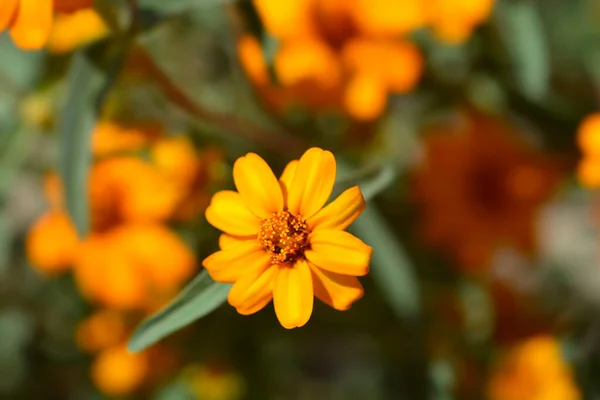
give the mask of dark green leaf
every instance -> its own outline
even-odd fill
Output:
[[[161,311],[145,320],[137,329],[129,340],[128,347],[131,351],[141,351],[177,330],[210,313],[226,301],[231,285],[214,282],[206,270],[203,270],[197,277],[192,280],[174,300]]]
[[[519,1],[521,2],[498,2],[495,11],[494,17],[498,27],[498,31],[507,49],[513,65],[513,73],[517,85],[523,94],[532,99],[542,99],[547,91],[550,74],[549,56],[543,26],[535,4],[531,2]]]
[[[138,7],[142,10],[158,14],[163,17],[172,14],[182,13],[191,8],[197,7],[216,6],[232,1],[229,0],[171,0],[167,1],[163,0],[138,0]]]
[[[64,197],[67,210],[80,236],[86,236],[89,227],[87,179],[89,167],[91,161],[90,144],[91,135],[104,99],[114,80],[122,64],[129,43],[127,39],[119,38],[111,42],[105,41],[85,50],[81,50],[74,55],[66,79],[67,84],[66,97],[58,122],[58,130],[60,143],[58,169],[63,183]]]

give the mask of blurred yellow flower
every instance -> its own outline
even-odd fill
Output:
[[[157,345],[140,353],[132,354],[126,348],[126,342],[134,327],[143,315],[139,313],[132,313],[121,310],[106,308],[97,310],[80,322],[75,332],[75,339],[79,348],[92,356],[91,375],[92,381],[99,390],[106,395],[119,397],[131,395],[143,387],[147,387],[156,381],[164,380],[165,376],[171,375],[178,366],[179,360],[172,348]]]
[[[584,118],[580,124],[577,133],[577,144],[583,155],[583,157],[579,163],[577,170],[577,177],[582,186],[592,189],[600,188],[600,113],[592,113]]]
[[[382,36],[395,37],[407,34],[414,30],[424,27],[427,21],[426,9],[425,8],[429,0],[356,0],[352,12],[353,18],[360,30],[367,36]]]
[[[123,344],[119,346],[110,347],[101,351],[92,363],[92,381],[102,392],[110,396],[124,396],[129,394],[138,388],[144,381],[147,376],[150,365],[146,352],[131,354]]]
[[[54,13],[64,13],[73,12],[80,9],[93,7],[93,0],[3,0],[0,4],[0,32],[8,28],[11,36],[15,44],[22,49],[30,50],[41,49],[48,41],[51,34],[54,18]]]
[[[562,358],[560,346],[556,339],[550,336],[538,336],[527,340],[514,348],[502,361],[494,371],[488,384],[488,392],[490,400],[578,400],[582,397],[574,381],[571,368]]]
[[[494,0],[430,0],[428,1],[423,1],[428,17],[429,23],[432,27],[434,32],[441,41],[449,43],[460,43],[465,41],[471,34],[474,29],[488,18],[493,8]]]
[[[102,120],[97,123],[92,136],[92,152],[95,157],[103,157],[119,153],[123,153],[139,151],[148,147],[152,141],[162,135],[162,128],[159,124],[153,123],[137,123],[133,126],[129,126],[109,120]]]
[[[222,191],[215,194],[206,212],[206,218],[214,226],[224,232],[220,239],[220,250],[204,260],[203,265],[215,281],[235,283],[229,292],[228,301],[240,314],[253,314],[273,300],[276,314],[281,324],[287,329],[303,326],[312,314],[314,296],[338,310],[346,310],[363,295],[363,289],[357,277],[368,273],[372,249],[357,238],[344,231],[363,211],[365,202],[358,187],[348,189],[323,209],[332,192],[336,173],[336,163],[333,153],[312,147],[299,160],[290,162],[278,181],[265,161],[252,152],[234,162],[233,174],[237,191]]]
[[[181,194],[181,198],[176,207],[173,219],[177,221],[188,221],[194,219],[204,211],[210,200],[208,188],[212,182],[218,182],[223,180],[223,155],[221,150],[216,147],[207,147],[197,150],[189,139],[183,135],[178,137],[162,138],[156,141],[150,149],[150,157],[152,162],[178,189]]]
[[[103,349],[121,344],[126,338],[127,330],[124,316],[119,312],[115,310],[106,309],[95,312],[80,323],[77,328],[75,333],[75,337],[78,347],[87,352],[97,352]]]
[[[40,270],[51,275],[61,273],[69,269],[73,265],[75,252],[79,242],[77,236],[67,215],[60,211],[52,210],[43,215],[33,226],[28,233],[26,244],[29,261]],[[53,234],[48,235],[49,231]]]
[[[60,14],[56,15],[47,46],[49,51],[55,53],[66,53],[72,51],[80,46],[94,42],[106,36],[109,32],[109,28],[99,14],[92,8],[86,8],[70,14]]]
[[[506,246],[516,249],[524,254],[531,254],[536,248],[534,229],[538,208],[551,194],[557,183],[559,174],[557,164],[544,157],[530,145],[519,138],[519,134],[507,122],[470,111],[465,113],[455,121],[445,121],[434,126],[425,137],[425,158],[415,174],[415,196],[422,209],[421,231],[427,244],[453,256],[460,265],[470,271],[486,269],[496,249]]]
[[[600,158],[590,157],[584,157],[578,164],[576,173],[579,181],[581,185],[587,188],[591,189],[595,189],[600,187]]]
[[[578,128],[577,135],[577,144],[585,156],[592,157],[600,157],[600,113],[594,113],[585,117],[581,122]]]
[[[188,383],[195,400],[238,400],[243,398],[245,389],[245,382],[243,378],[240,374],[224,365],[205,364],[203,365],[193,365],[186,368],[183,372],[183,380]]]

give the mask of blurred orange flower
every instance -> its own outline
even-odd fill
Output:
[[[312,315],[314,295],[337,310],[346,310],[363,295],[363,288],[356,277],[368,274],[372,248],[344,230],[363,212],[365,202],[358,187],[348,189],[323,209],[332,192],[336,173],[336,163],[332,153],[312,147],[298,160],[290,162],[278,181],[264,159],[253,153],[249,153],[235,162],[233,170],[235,184],[238,191],[222,191],[215,194],[206,212],[206,219],[215,227],[225,232],[220,239],[220,250],[204,260],[203,265],[215,281],[234,283],[228,295],[229,303],[244,315],[256,313],[273,300],[276,314],[282,326],[288,329],[303,326]]]
[[[257,39],[247,35],[240,37],[238,44],[238,52],[243,67],[267,105],[276,111],[282,111],[297,103],[314,110],[331,109],[344,110],[356,120],[370,121],[380,116],[385,109],[389,93],[407,93],[417,85],[424,67],[420,51],[406,39],[407,35],[418,28],[432,27],[440,41],[458,43],[466,40],[477,25],[481,24],[491,12],[495,0],[357,0],[353,2],[338,0],[291,0],[283,5],[274,0],[254,0],[255,7],[268,33],[278,41],[279,46],[273,58],[273,70],[278,79],[277,85],[270,82],[267,63]]]
[[[422,1],[427,11],[429,22],[432,27],[434,32],[441,41],[449,43],[460,43],[465,41],[476,27],[487,19],[491,13],[494,5],[494,0],[430,0],[428,1]]]
[[[11,36],[15,44],[22,49],[33,50],[42,48],[49,40],[54,20],[54,13],[67,13],[86,8],[93,8],[93,0],[3,0],[0,4],[0,32],[8,28]]]
[[[455,257],[458,262],[468,270],[480,270],[488,266],[495,251],[504,246],[514,248],[525,254],[530,254],[536,247],[534,223],[539,206],[551,195],[557,184],[559,175],[556,165],[519,137],[517,132],[507,122],[473,112],[467,112],[457,120],[444,122],[434,126],[425,137],[425,160],[415,173],[414,182],[415,195],[423,214],[421,230],[425,242],[430,246],[441,250]]]
[[[146,353],[130,353],[124,345],[119,346],[110,347],[101,351],[93,361],[91,375],[93,383],[104,393],[110,396],[124,396],[131,393],[141,386],[148,373],[150,364]]]
[[[89,181],[91,208],[91,233],[81,241],[77,241],[74,231],[62,209],[53,209],[35,224],[28,238],[28,248],[30,260],[35,267],[45,272],[57,272],[73,267],[77,283],[83,294],[90,299],[116,308],[137,308],[152,307],[163,295],[170,295],[194,270],[194,257],[190,250],[164,223],[173,212],[179,198],[179,191],[167,181],[161,172],[151,165],[132,157],[115,157],[97,163],[92,168]],[[55,224],[49,224],[47,220],[57,220]],[[64,241],[63,237],[71,237],[72,241]]]
[[[571,368],[563,359],[559,342],[552,336],[538,336],[527,340],[517,346],[504,357],[494,371],[488,384],[488,392],[490,400],[578,400],[582,397],[574,381]]]
[[[581,122],[577,132],[577,143],[583,155],[581,160],[577,169],[577,176],[582,186],[592,189],[600,188],[600,113],[593,113],[584,118]]]
[[[155,377],[164,378],[165,374],[170,373],[178,362],[176,355],[171,349],[163,346],[155,346],[140,353],[132,354],[126,348],[126,342],[135,323],[139,321],[140,315],[130,315],[114,309],[101,309],[95,311],[80,323],[76,330],[75,338],[78,345],[82,350],[95,356],[91,368],[91,377],[93,382],[102,393],[111,396],[127,396],[150,383]]]
[[[201,158],[188,140],[182,137],[154,139],[156,130],[142,128],[125,128],[109,122],[100,123],[94,135],[93,148],[98,158],[91,168],[88,183],[90,206],[90,233],[80,241],[63,208],[59,180],[54,174],[46,181],[46,191],[52,208],[33,225],[27,239],[27,252],[32,265],[44,273],[59,273],[72,268],[80,291],[89,299],[114,308],[147,310],[156,308],[175,292],[194,271],[195,259],[190,249],[166,224],[174,219],[186,221],[202,212],[208,203],[207,185],[215,176],[214,168],[220,160],[221,154],[215,149],[206,149],[206,157]],[[150,150],[149,161],[122,153],[141,149]]]
[[[371,120],[379,116],[386,106],[388,93],[404,93],[410,91],[417,83],[423,68],[421,56],[416,47],[398,38],[398,32],[385,31],[385,35],[371,35],[369,28],[364,28],[363,20],[369,21],[366,27],[383,27],[379,22],[402,23],[411,18],[406,13],[390,14],[384,7],[395,7],[392,1],[383,0],[374,14],[372,4],[353,4],[337,0],[329,0],[318,2],[311,0],[295,0],[283,7],[273,0],[255,0],[255,5],[268,31],[281,42],[274,58],[274,71],[278,79],[278,86],[270,83],[267,65],[258,42],[252,37],[243,35],[238,44],[239,56],[246,71],[269,106],[280,112],[296,102],[314,109],[344,109],[353,117],[360,120]],[[388,20],[388,15],[398,15],[399,19]]]
[[[148,122],[146,123],[137,123],[133,126],[129,126],[118,122],[108,120],[104,120],[97,123],[92,136],[92,153],[98,158],[113,155],[120,153],[127,153],[140,151],[149,147],[151,143],[163,134],[161,124]]]
[[[92,8],[85,8],[69,14],[56,14],[47,46],[49,51],[55,53],[66,53],[72,51],[80,46],[94,42],[106,36],[109,32],[109,28],[99,14]]]
[[[223,152],[216,147],[208,146],[200,150],[195,149],[190,140],[184,136],[168,138],[162,138],[154,143],[150,149],[150,157],[152,162],[178,189],[181,195],[172,218],[177,221],[187,221],[197,218],[206,208],[210,199],[208,187],[214,182],[219,182],[223,180]]]

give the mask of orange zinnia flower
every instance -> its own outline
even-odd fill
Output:
[[[323,208],[331,194],[334,185],[336,170],[335,158],[331,152],[312,147],[298,160],[289,163],[278,181],[265,161],[253,152],[235,161],[233,172],[237,191],[222,191],[215,194],[206,212],[206,218],[214,226],[224,232],[220,238],[220,250],[202,262],[215,281],[234,283],[227,300],[241,314],[248,315],[257,312],[273,300],[275,311],[280,323],[287,329],[303,326],[311,316],[314,296],[337,310],[346,310],[363,295],[363,289],[357,277],[368,273],[372,248],[344,230],[360,215],[366,204],[358,187],[349,188],[335,200]]]
[[[417,48],[399,36],[419,27],[425,22],[424,10],[419,0],[402,1],[388,0],[347,2],[342,0],[297,0],[286,2],[284,6],[273,0],[255,0],[254,4],[268,32],[279,40],[280,46],[274,57],[273,68],[278,80],[278,86],[270,83],[267,63],[257,40],[247,35],[241,37],[238,43],[238,52],[243,66],[267,105],[279,113],[291,106],[301,105],[313,110],[333,109],[344,110],[356,120],[370,121],[380,116],[387,104],[388,95],[392,93],[407,93],[416,86],[423,70],[422,57]]]
[[[515,347],[502,361],[492,376],[488,385],[488,392],[490,400],[578,400],[582,397],[574,381],[571,367],[564,361],[561,352],[560,343],[552,336],[536,336]]]
[[[577,170],[577,176],[580,183],[585,187],[591,189],[597,189],[600,185],[600,113],[592,113],[584,118],[581,122],[577,132],[577,143],[583,155],[582,159],[579,163]]]
[[[179,190],[154,166],[134,157],[114,157],[96,163],[90,172],[89,191],[91,210],[91,232],[82,240],[78,240],[73,227],[61,206],[60,196],[56,193],[57,179],[47,187],[53,208],[34,224],[27,239],[28,256],[35,268],[46,273],[60,273],[73,267],[77,284],[83,295],[90,299],[115,308],[134,309],[150,309],[172,294],[193,271],[195,264],[193,253],[181,239],[165,225],[172,214],[180,198]]]
[[[0,4],[0,32],[8,28],[11,36],[16,45],[22,49],[33,50],[42,48],[48,41],[51,31],[55,12],[62,13],[75,11],[80,9],[93,7],[93,0],[3,0]]]

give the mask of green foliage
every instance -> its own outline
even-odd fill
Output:
[[[496,20],[498,32],[502,39],[510,57],[512,72],[519,90],[526,96],[534,100],[542,100],[547,93],[550,76],[550,66],[548,50],[548,45],[545,38],[544,28],[535,4],[531,2],[506,2],[499,2],[496,8]]]
[[[114,82],[122,65],[129,46],[129,41],[126,37],[102,42],[87,49],[78,51],[72,58],[66,78],[66,96],[58,122],[57,129],[60,142],[60,149],[58,170],[63,184],[64,197],[67,210],[80,236],[84,237],[89,230],[89,217],[88,190],[87,184],[89,168],[91,161],[91,135],[106,96]]]
[[[177,330],[208,314],[225,302],[231,285],[214,282],[206,270],[204,270],[184,288],[176,298],[161,311],[145,320],[137,329],[130,339],[128,345],[130,351],[139,351],[144,349]]]

